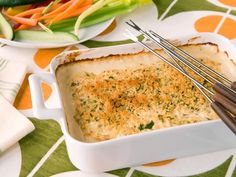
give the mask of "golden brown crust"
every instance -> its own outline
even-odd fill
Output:
[[[209,105],[203,96],[193,85],[187,78],[163,62],[160,61],[150,66],[141,65],[135,68],[122,70],[105,71],[97,75],[89,73],[82,73],[77,75],[71,82],[71,92],[73,95],[74,106],[76,107],[76,113],[74,116],[84,133],[84,136],[90,139],[105,140],[131,134],[167,127],[207,120],[211,120],[217,117],[211,109]],[[217,64],[213,62],[207,62],[209,66],[216,68]],[[204,117],[198,115],[200,111]],[[203,83],[204,79],[199,79]],[[149,54],[145,54],[147,58]]]

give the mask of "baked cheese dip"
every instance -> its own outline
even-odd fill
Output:
[[[74,120],[73,124],[77,124],[80,130],[78,130],[82,136],[84,141],[89,142],[103,141],[123,136],[186,124],[199,122],[217,119],[218,117],[211,108],[209,103],[201,93],[192,83],[192,82],[180,73],[163,62],[157,59],[152,53],[141,52],[137,54],[114,56],[109,56],[101,59],[80,61],[71,63],[65,65],[64,74],[67,73],[66,79],[62,86],[62,82],[58,81],[59,87],[66,87],[64,91],[70,95],[71,109],[70,119]],[[211,68],[219,72],[222,70],[222,64],[220,60],[209,58],[208,53],[204,56],[198,59]],[[193,53],[199,51],[203,52],[207,49],[205,45],[184,46]],[[211,90],[211,86],[205,80],[195,76],[195,78]],[[215,53],[217,47],[208,45],[208,51]],[[217,53],[210,56],[226,57],[226,53]],[[59,66],[58,73],[62,67]],[[95,69],[100,67],[103,69]],[[193,72],[189,72],[193,76]]]

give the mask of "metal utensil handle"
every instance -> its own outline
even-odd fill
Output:
[[[213,85],[213,89],[218,93],[223,95],[235,103],[236,103],[236,94],[235,94],[230,91],[225,87],[222,85],[218,83],[216,83]]]
[[[224,107],[219,103],[217,102],[213,102],[211,105],[211,106],[216,113],[222,120],[232,131],[236,136],[236,119],[228,113]]]
[[[236,116],[236,103],[232,102],[231,100],[226,97],[225,97],[221,94],[216,92],[214,96],[215,101],[219,102],[221,105],[235,116]]]
[[[236,81],[231,84],[231,88],[236,91]]]

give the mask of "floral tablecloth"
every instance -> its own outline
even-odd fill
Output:
[[[127,27],[124,22],[128,19],[132,19],[142,26],[152,29],[156,31],[165,37],[171,38],[185,34],[189,34],[199,32],[208,32],[217,33],[229,38],[232,42],[236,44],[236,0],[155,0],[153,4],[136,10],[128,15],[117,17],[110,27],[97,37],[79,45],[70,47],[53,49],[25,49],[6,46],[0,48],[0,57],[5,59],[27,63],[29,67],[27,75],[14,104],[14,106],[30,119],[36,127],[35,131],[24,138],[0,156],[0,177],[28,176],[45,177],[54,175],[60,177],[72,176],[85,177],[91,176],[100,177],[132,177],[179,176],[212,177],[236,176],[236,149],[230,149],[219,152],[216,152],[178,159],[173,159],[159,162],[121,169],[101,174],[85,174],[81,172],[73,166],[68,157],[63,136],[58,123],[50,118],[42,120],[33,118],[31,100],[28,82],[28,76],[32,73],[39,73],[48,71],[48,65],[53,57],[63,51],[77,49],[99,47],[123,44],[131,42],[125,38],[122,34]],[[57,107],[57,99],[53,90],[48,84],[43,84],[42,87],[46,104],[50,107]]]

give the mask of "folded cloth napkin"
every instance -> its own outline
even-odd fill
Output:
[[[3,59],[0,58],[0,94],[5,98],[11,103],[13,103],[22,83],[26,73],[26,65],[22,63],[13,62]]]
[[[29,133],[34,130],[34,125],[24,116],[17,110],[4,98],[0,94],[0,123],[0,153],[2,152],[14,144],[23,137]]]
[[[34,130],[34,125],[23,115],[11,105],[13,103],[22,83],[26,73],[26,65],[22,63],[12,62],[4,59],[0,59],[0,153],[4,151],[23,137],[29,133]]]

